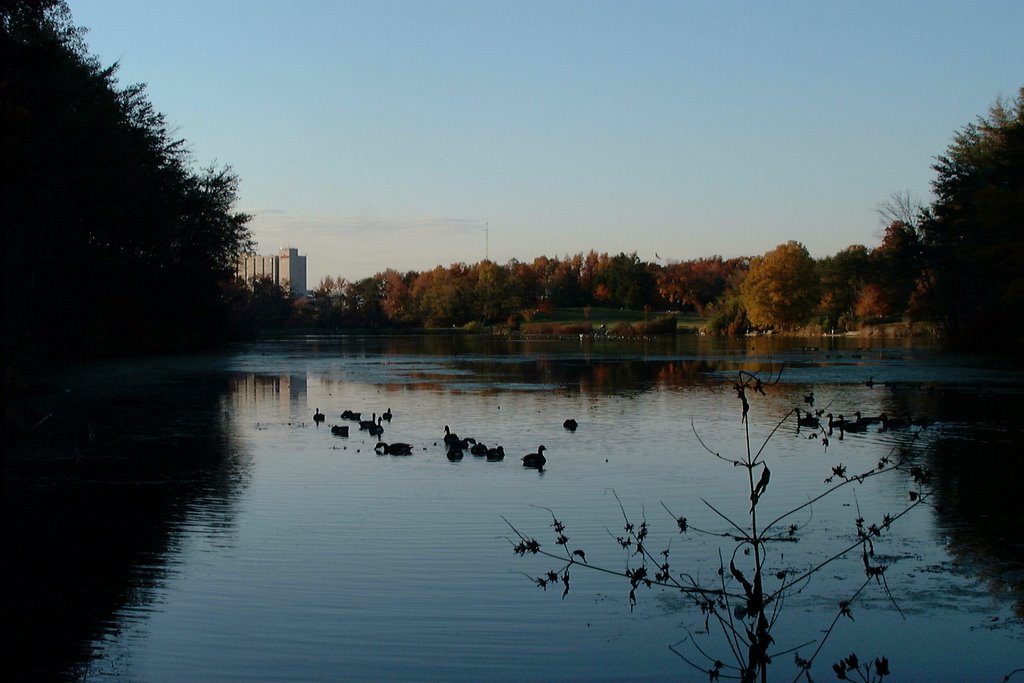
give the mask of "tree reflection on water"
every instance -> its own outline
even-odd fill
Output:
[[[939,440],[932,451],[933,480],[940,502],[937,512],[937,524],[946,538],[947,551],[958,560],[964,570],[984,581],[993,593],[1011,596],[1017,616],[1024,617],[1024,509],[1020,504],[1021,485],[1024,480],[1024,465],[1019,456],[1019,449],[1024,433],[995,432],[990,428],[981,433],[975,430],[973,436],[965,434]]]
[[[222,381],[163,378],[160,385],[131,385],[131,390],[101,401],[71,393],[55,400],[50,419],[40,427],[38,438],[6,456],[3,481],[5,576],[3,583],[5,668],[11,680],[73,680],[87,675],[96,644],[120,627],[119,610],[145,604],[169,572],[179,533],[197,508],[206,511],[202,522],[215,534],[231,529],[235,513],[232,502],[245,481],[245,464],[234,455],[221,405],[226,387]]]

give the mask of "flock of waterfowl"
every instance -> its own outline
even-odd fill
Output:
[[[867,416],[858,411],[853,414],[854,419],[847,419],[844,414],[834,414],[823,409],[814,409],[815,396],[813,392],[803,396],[803,403],[808,407],[795,409],[798,432],[804,427],[831,436],[838,431],[840,440],[845,433],[865,433],[871,425],[879,425],[878,432],[928,426],[929,420],[922,418],[914,418],[908,415],[901,417],[890,417],[884,412],[874,416]],[[362,419],[362,413],[346,410],[340,414],[340,419],[358,423],[358,429],[378,438],[373,450],[379,455],[412,456],[414,448],[411,444],[402,442],[384,442],[384,421],[391,423],[393,415],[390,408],[379,415],[373,412],[369,420]],[[490,447],[473,437],[461,437],[445,424],[442,443],[449,461],[458,461],[463,459],[467,451],[473,456],[482,457],[491,462],[504,461],[505,453],[503,446]],[[520,459],[524,467],[542,470],[547,462],[544,445],[540,445],[535,452],[524,455]],[[336,424],[329,428],[334,436],[346,437],[350,436],[350,424]],[[576,431],[579,422],[570,418],[563,421],[563,427],[569,431]],[[326,421],[327,416],[317,408],[312,419],[318,425]],[[871,378],[863,383],[870,387],[875,381]]]
[[[846,433],[865,433],[870,425],[880,425],[879,431],[885,431],[903,429],[914,427],[925,428],[931,423],[927,418],[913,417],[909,414],[902,417],[889,417],[885,411],[875,416],[867,416],[858,411],[853,414],[855,419],[847,419],[844,414],[834,414],[823,409],[814,410],[814,393],[812,392],[803,397],[803,402],[809,407],[805,409],[795,408],[798,431],[803,428],[826,431],[829,436],[838,431],[840,439]],[[871,378],[863,383],[867,386],[873,386],[875,380]],[[828,420],[823,426],[822,419]]]
[[[835,431],[855,433],[865,432],[870,425],[880,425],[879,431],[884,431],[917,427],[926,427],[930,422],[924,418],[915,418],[909,415],[892,418],[883,412],[876,416],[864,416],[859,410],[854,413],[854,419],[848,419],[842,414],[825,413],[821,410],[813,411],[803,411],[796,407],[798,427],[805,427],[813,429],[822,428],[822,418],[828,419],[824,426],[830,435]]]
[[[389,407],[386,412],[378,415],[374,412],[369,420],[363,420],[361,412],[346,410],[340,414],[340,419],[358,423],[358,429],[378,438],[374,448],[376,454],[403,456],[413,454],[413,446],[407,442],[383,442],[384,422],[391,422],[393,415]],[[475,456],[484,457],[487,461],[494,462],[505,460],[505,452],[503,446],[490,447],[473,437],[460,437],[445,424],[443,440],[446,456],[451,461],[463,460],[466,451]],[[547,461],[544,454],[546,447],[541,444],[536,451],[522,456],[521,461],[524,467],[542,470]],[[335,436],[346,437],[350,436],[350,424],[337,424],[331,426],[330,431]],[[563,422],[563,427],[569,431],[575,431],[578,427],[577,420],[569,418]],[[326,415],[316,408],[313,418],[314,423],[318,425],[326,421]]]

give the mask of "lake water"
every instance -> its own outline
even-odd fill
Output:
[[[566,563],[512,553],[512,527],[555,552],[552,513],[566,525],[570,549],[584,549],[588,563],[618,570],[640,564],[617,544],[626,516],[649,524],[648,548],[669,549],[672,571],[715,586],[721,553],[727,564],[736,546],[727,538],[677,531],[675,517],[685,516],[692,527],[727,534],[730,526],[701,500],[742,524],[750,505],[744,471],[710,455],[697,438],[728,459],[743,457],[745,431],[733,382],[741,370],[780,380],[750,400],[749,431],[755,449],[808,393],[828,412],[925,416],[933,422],[913,445],[932,474],[933,502],[903,517],[875,543],[875,564],[886,564],[887,590],[872,584],[853,605],[854,620],[842,619],[812,669],[816,680],[833,680],[831,665],[850,652],[889,659],[894,681],[996,680],[1024,665],[1024,515],[1020,509],[1022,372],[995,360],[942,353],[920,342],[681,337],[671,341],[513,340],[441,335],[310,337],[250,344],[212,355],[100,363],[64,374],[40,406],[36,440],[4,461],[4,640],[11,680],[252,681],[609,681],[708,680],[668,648],[710,667],[693,642],[714,658],[729,659],[724,639],[704,633],[704,616],[679,592],[641,586],[631,610],[628,580],[575,564],[565,599],[560,582],[543,590],[532,580]],[[910,439],[908,431],[870,429],[823,445],[790,419],[773,434],[763,454],[773,478],[757,509],[761,520],[797,506],[823,490],[834,465],[861,473]],[[897,473],[843,488],[785,521],[799,525],[799,542],[771,546],[767,572],[796,576],[851,543],[858,514],[870,524],[909,505],[910,476]],[[809,657],[842,601],[864,580],[862,558],[856,554],[829,564],[780,605],[772,680],[794,680],[793,649]],[[413,443],[413,456],[377,456],[374,438],[339,416],[346,409],[368,414],[393,411],[382,440]],[[471,456],[449,462],[442,444],[444,426],[507,452],[502,463]],[[544,444],[549,462],[541,472],[520,466],[520,457]],[[349,438],[331,435],[335,424],[351,424]],[[579,421],[575,433],[561,427],[567,417]],[[317,408],[329,417],[319,426],[311,418]]]

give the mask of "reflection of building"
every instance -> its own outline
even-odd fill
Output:
[[[232,384],[232,396],[237,411],[242,411],[244,407],[257,409],[257,413],[266,408],[284,418],[288,418],[297,413],[297,407],[304,409],[307,391],[307,376],[301,374],[287,375],[262,375],[253,373],[234,378]]]
[[[296,248],[282,248],[277,256],[264,256],[253,254],[248,254],[241,257],[237,265],[236,276],[247,281],[259,278],[266,278],[298,295],[306,295],[306,256],[300,256]]]

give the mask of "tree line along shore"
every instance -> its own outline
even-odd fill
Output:
[[[1024,229],[1024,87],[1011,99],[998,98],[988,111],[960,129],[934,163],[933,198],[926,204],[898,191],[878,205],[885,229],[879,245],[850,245],[825,258],[812,258],[802,244],[790,240],[763,254],[729,259],[714,255],[683,261],[644,261],[636,254],[587,252],[522,261],[446,264],[419,272],[388,269],[356,281],[327,276],[306,296],[295,297],[266,281],[238,281],[234,276],[239,257],[254,248],[248,215],[236,209],[240,179],[229,166],[199,167],[140,85],[120,85],[115,65],[103,65],[91,54],[65,0],[13,0],[0,7],[0,114],[3,162],[4,247],[13,257],[4,269],[3,376],[11,388],[26,368],[112,355],[183,351],[213,346],[272,328],[453,328],[521,332],[540,329],[559,311],[587,311],[590,318],[575,323],[600,329],[599,310],[642,312],[635,328],[695,329],[708,334],[783,333],[809,329],[831,334],[889,325],[934,329],[950,346],[1017,349],[1024,338]],[[675,326],[656,317],[664,311],[678,312]]]

